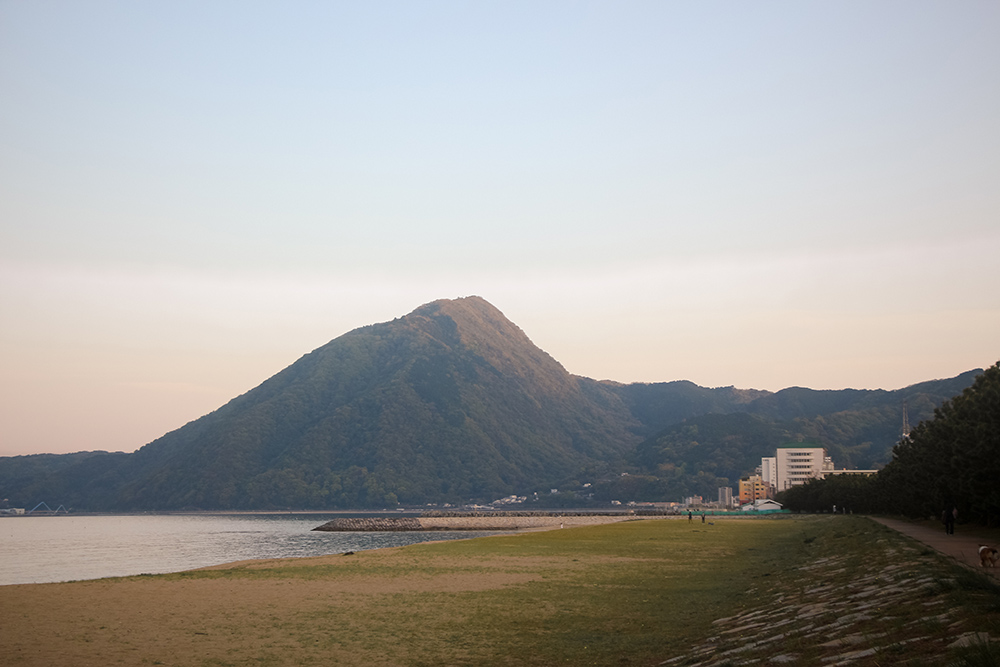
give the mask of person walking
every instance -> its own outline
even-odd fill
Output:
[[[943,513],[943,518],[946,530],[946,534],[954,534],[954,528],[955,520],[957,517],[957,507],[950,510],[946,509]]]

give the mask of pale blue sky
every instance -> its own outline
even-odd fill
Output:
[[[0,1],[0,455],[102,449],[130,451],[248,390],[302,355],[350,329],[403,315],[428,300],[478,294],[493,303],[572,373],[627,382],[689,379],[705,386],[895,388],[992,364],[1000,357],[1000,8],[997,2],[176,2]]]

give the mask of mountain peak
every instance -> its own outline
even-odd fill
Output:
[[[481,357],[502,374],[520,377],[529,377],[550,386],[566,383],[570,376],[561,364],[534,344],[523,331],[494,306],[480,296],[469,296],[455,299],[444,299],[431,302],[417,308],[403,319],[418,325],[422,322],[434,325],[426,330],[453,331],[456,337],[453,343],[461,345]]]
[[[480,296],[469,296],[452,299],[441,299],[422,305],[406,316],[406,319],[447,317],[454,321],[459,331],[473,337],[481,336],[487,332],[494,333],[504,336],[521,338],[527,341],[527,338],[520,329],[504,316],[502,312]]]

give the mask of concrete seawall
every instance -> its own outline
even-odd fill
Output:
[[[316,531],[361,531],[365,532],[459,530],[482,531],[508,531],[601,524],[645,518],[632,515],[619,514],[611,515],[498,515],[459,516],[401,517],[341,518],[332,520],[314,529]]]

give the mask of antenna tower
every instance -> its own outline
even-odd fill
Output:
[[[910,437],[910,427],[908,419],[908,408],[907,403],[905,400],[903,403],[903,419],[902,434],[902,438],[908,440]]]

